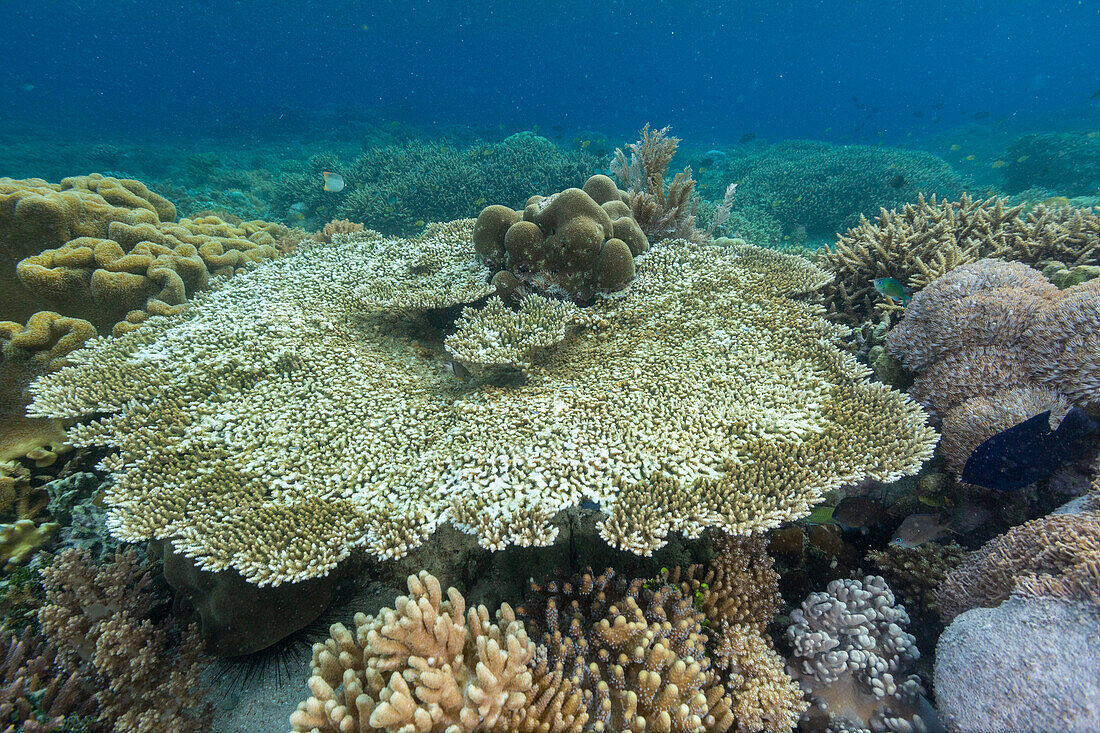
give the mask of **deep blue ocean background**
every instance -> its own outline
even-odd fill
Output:
[[[1100,88],[1100,2],[909,2],[883,1],[746,3],[643,0],[539,3],[455,1],[289,3],[272,1],[146,3],[133,0],[29,3],[6,0],[0,5],[4,42],[1,47],[0,123],[134,135],[233,132],[339,135],[341,123],[358,119],[396,120],[421,127],[457,124],[477,128],[591,130],[629,136],[647,121],[669,126],[682,138],[720,142],[752,133],[771,139],[801,137],[849,142],[903,142],[911,135],[923,138],[968,122],[1020,122],[1058,112],[1096,124],[1089,97]]]

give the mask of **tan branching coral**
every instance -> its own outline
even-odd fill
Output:
[[[363,224],[344,219],[338,219],[326,223],[322,229],[314,235],[316,241],[324,243],[331,243],[334,237],[339,235],[360,233],[364,231],[364,226]]]
[[[533,586],[535,593],[523,610],[534,635],[545,645],[551,663],[562,668],[567,678],[583,691],[591,725],[584,730],[647,731],[783,731],[791,728],[804,708],[798,688],[783,671],[782,662],[770,647],[755,624],[735,624],[737,610],[725,618],[718,609],[737,605],[729,591],[719,590],[724,600],[708,600],[667,584],[664,579],[628,581],[609,570],[597,576],[587,572],[568,580]],[[707,606],[721,627],[722,640],[711,639],[710,617],[700,607]],[[675,570],[669,577],[700,574],[698,569],[682,574]],[[741,589],[737,593],[752,593],[753,589]],[[720,573],[711,577],[733,579]]]
[[[300,704],[289,720],[295,731],[318,733],[373,733],[377,731],[399,731],[403,733],[510,733],[514,731],[578,731],[585,721],[578,694],[569,682],[534,667],[536,647],[507,603],[497,611],[495,624],[484,606],[466,610],[464,597],[454,588],[447,589],[446,600],[438,580],[424,571],[408,578],[409,595],[396,598],[394,608],[384,608],[375,616],[356,614],[354,631],[335,623],[328,641],[314,645],[312,675],[308,683],[313,696]]]
[[[1007,199],[976,200],[964,194],[958,202],[919,199],[899,210],[883,210],[874,224],[863,218],[858,226],[839,236],[835,247],[822,251],[818,262],[836,277],[824,290],[829,316],[852,325],[882,314],[895,323],[903,311],[902,307],[877,294],[871,282],[877,278],[893,278],[916,291],[958,267],[986,257],[996,257],[1033,264],[1056,259],[1071,266],[1100,264],[1100,210],[1037,206],[1025,215],[1023,205],[1009,206]]]
[[[628,190],[626,201],[633,218],[651,241],[658,242],[673,239],[685,239],[691,241],[707,241],[707,233],[694,227],[698,201],[694,196],[695,184],[690,166],[676,174],[666,187],[665,180],[680,139],[667,135],[669,128],[651,129],[647,123],[638,142],[626,145],[628,154],[618,147],[610,167],[611,171]]]
[[[909,609],[918,608],[925,614],[938,613],[938,592],[941,584],[948,573],[961,564],[968,554],[967,550],[956,543],[941,544],[931,542],[915,547],[906,547],[896,543],[891,543],[881,550],[867,552],[867,559],[881,571],[892,588],[897,590]]]
[[[881,577],[869,576],[861,580],[833,580],[824,592],[812,593],[792,615],[787,637],[792,647],[791,674],[802,686],[813,703],[803,719],[814,730],[870,730],[903,733],[928,729],[921,715],[923,689],[916,675],[906,675],[908,668],[919,656],[914,637],[904,631],[910,621],[904,607],[895,604],[893,593]]]
[[[78,674],[67,674],[58,669],[56,662],[57,648],[35,635],[31,627],[27,627],[20,637],[5,634],[0,637],[0,648],[4,653],[0,661],[0,724],[5,725],[5,733],[52,733],[80,727],[78,721],[81,716],[90,716],[95,710],[92,685]],[[74,725],[66,729],[66,719],[70,717]]]
[[[1027,522],[988,542],[947,575],[940,588],[938,599],[943,618],[947,621],[972,608],[997,606],[1013,594],[1050,597],[1091,602],[1100,606],[1100,512],[1088,512],[1081,514],[1054,514]]]
[[[152,591],[153,573],[141,563],[134,550],[118,553],[103,566],[94,565],[87,551],[69,549],[62,553],[41,572],[48,602],[37,612],[43,634],[57,649],[57,662],[65,673],[86,679],[94,690],[97,722],[112,730],[129,733],[189,733],[207,729],[210,713],[198,678],[207,664],[194,626],[181,632],[169,621],[154,621],[165,601]]]
[[[199,295],[187,314],[155,320],[122,338],[97,340],[69,357],[74,363],[34,385],[36,414],[82,420],[69,434],[76,445],[106,444],[118,451],[103,462],[115,478],[106,495],[111,533],[129,540],[172,537],[176,548],[208,570],[236,567],[251,583],[274,584],[323,575],[358,547],[380,558],[404,556],[447,521],[476,537],[486,549],[548,544],[556,538],[555,514],[590,497],[607,511],[600,533],[614,546],[645,555],[664,545],[671,531],[696,536],[708,526],[748,535],[802,516],[830,489],[870,476],[886,482],[917,470],[937,440],[919,407],[907,397],[866,379],[869,372],[833,343],[844,329],[821,318],[821,307],[790,297],[825,276],[804,259],[749,247],[669,242],[639,258],[639,277],[624,297],[601,300],[583,313],[592,322],[544,353],[529,353],[522,380],[455,380],[408,330],[394,329],[394,316],[416,325],[412,332],[424,334],[494,290],[472,255],[469,221],[434,226],[416,240],[393,240],[369,232],[326,245],[311,245]],[[533,301],[530,308],[559,309],[548,302]]]

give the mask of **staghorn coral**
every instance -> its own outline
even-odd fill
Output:
[[[419,733],[579,731],[587,716],[580,707],[580,694],[569,681],[533,664],[537,649],[507,603],[496,612],[497,623],[492,623],[484,605],[466,612],[464,597],[452,587],[444,595],[437,579],[423,571],[408,578],[409,596],[398,596],[393,608],[384,608],[375,616],[356,614],[354,632],[341,624],[332,625],[330,639],[313,647],[312,675],[308,683],[312,694],[289,719],[294,730],[316,733],[373,733],[380,730]]]
[[[835,247],[820,252],[818,262],[836,278],[822,289],[830,317],[853,325],[877,315],[896,322],[904,309],[877,295],[871,282],[877,278],[894,278],[916,291],[956,268],[989,256],[1035,264],[1056,259],[1070,266],[1100,264],[1100,210],[1039,206],[1023,215],[1024,205],[1009,206],[1006,199],[976,200],[964,194],[958,202],[919,199],[897,210],[882,210],[874,225],[864,217],[856,227],[838,237]]]
[[[634,257],[648,250],[649,242],[623,201],[626,197],[607,176],[592,176],[584,185],[584,189],[571,188],[548,197],[532,196],[521,213],[499,205],[489,206],[480,213],[474,228],[473,239],[479,260],[494,272],[494,280],[502,294],[542,294],[586,303],[599,294],[610,294],[625,289],[635,277]]]
[[[199,296],[189,313],[156,320],[121,338],[97,340],[71,357],[74,364],[35,383],[34,414],[82,419],[69,435],[77,446],[106,444],[117,451],[102,463],[115,479],[105,493],[111,534],[129,541],[166,537],[207,571],[236,567],[248,581],[266,586],[324,575],[357,548],[380,558],[402,557],[448,521],[491,549],[552,543],[555,514],[590,497],[608,512],[599,532],[612,546],[645,555],[664,545],[672,531],[695,537],[708,526],[747,535],[804,515],[830,489],[869,476],[886,482],[917,470],[937,440],[916,403],[867,378],[868,372],[833,344],[844,329],[824,321],[818,306],[791,298],[820,284],[823,274],[803,259],[742,245],[718,246],[670,242],[639,259],[639,278],[625,297],[597,301],[584,317],[601,319],[601,327],[583,329],[530,362],[521,381],[458,380],[442,371],[421,340],[458,308],[493,292],[487,272],[474,262],[468,221],[433,226],[417,240],[391,240],[369,232],[325,246],[311,245]]]
[[[56,664],[57,648],[34,635],[33,630],[28,626],[20,636],[8,634],[0,635],[0,649],[5,652],[0,661],[0,725],[6,733],[60,733],[64,731],[85,729],[95,708],[92,685],[79,674],[68,674],[58,669]]]
[[[164,600],[154,592],[152,571],[141,563],[133,549],[115,554],[105,565],[94,565],[86,551],[67,549],[41,571],[47,602],[37,613],[43,634],[57,649],[57,663],[65,674],[85,678],[94,689],[96,722],[109,730],[130,733],[188,733],[207,729],[209,710],[201,701],[203,690],[198,678],[206,664],[194,627],[182,631],[162,619]]]
[[[893,588],[897,590],[909,608],[919,608],[924,615],[939,612],[938,591],[945,577],[966,558],[968,551],[956,543],[939,544],[931,542],[915,547],[905,547],[896,543],[890,543],[882,550],[868,552],[867,557],[883,574]]]
[[[666,187],[665,180],[680,139],[666,135],[670,127],[651,130],[648,122],[643,129],[639,140],[626,146],[630,157],[618,147],[610,166],[611,171],[628,190],[624,198],[632,217],[651,241],[658,242],[673,239],[701,242],[709,240],[708,233],[695,227],[697,208],[695,185],[690,166],[676,174]]]
[[[996,607],[1011,595],[1051,597],[1060,599],[1085,601],[1100,606],[1100,514],[1092,511],[1081,514],[1054,514],[1033,520],[1014,528],[985,544],[947,575],[939,590],[938,599],[942,617],[948,622],[969,609]]]
[[[914,637],[904,631],[910,620],[903,606],[895,604],[893,593],[881,577],[868,576],[861,580],[833,580],[824,592],[813,593],[792,614],[787,636],[792,648],[789,670],[813,702],[802,720],[814,730],[874,731],[896,731],[900,733],[926,729],[933,721],[925,719],[921,683],[915,675],[904,676],[906,671],[919,656]]]
[[[782,664],[755,624],[738,624],[736,604],[694,596],[662,581],[627,580],[608,570],[595,577],[589,570],[573,579],[532,586],[535,593],[522,610],[534,635],[542,640],[550,664],[559,669],[583,691],[590,723],[584,730],[658,731],[779,731],[791,728],[804,708],[798,690],[783,671]],[[721,639],[712,641],[708,635],[709,616],[697,606],[709,607],[721,627]],[[734,594],[728,588],[715,591],[729,601]],[[728,618],[716,610],[728,607],[734,611]]]

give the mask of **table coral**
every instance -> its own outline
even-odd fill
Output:
[[[444,594],[437,579],[424,571],[408,578],[409,596],[398,596],[393,608],[384,608],[375,616],[356,614],[354,631],[335,623],[329,640],[314,645],[309,700],[302,702],[289,721],[295,730],[316,733],[372,733],[379,731],[430,733],[508,733],[579,731],[586,719],[574,684],[545,668],[532,665],[537,649],[507,603],[498,610],[494,624],[484,606],[466,610],[464,597],[452,587]]]
[[[918,470],[937,440],[922,410],[906,396],[867,380],[868,371],[833,343],[845,330],[822,319],[820,307],[794,298],[818,286],[826,276],[803,259],[742,245],[720,246],[671,241],[639,258],[638,278],[625,297],[598,301],[584,316],[601,320],[532,358],[521,380],[455,379],[424,344],[441,343],[462,306],[472,307],[495,290],[470,247],[471,221],[434,226],[416,240],[392,240],[369,232],[326,245],[311,244],[199,296],[188,313],[156,319],[120,338],[100,339],[70,357],[74,364],[35,383],[34,414],[81,419],[69,434],[75,445],[105,444],[117,450],[102,463],[115,479],[105,493],[111,533],[128,541],[167,537],[205,570],[233,567],[262,586],[324,575],[357,548],[380,558],[401,558],[447,521],[473,535],[486,549],[550,544],[557,534],[554,516],[588,497],[607,512],[600,531],[611,545],[644,555],[662,546],[673,531],[696,537],[706,526],[749,535],[802,516],[830,489],[867,477],[886,482]]]
[[[933,722],[921,713],[923,688],[915,675],[906,676],[907,669],[919,656],[914,637],[904,631],[910,620],[903,606],[895,604],[894,595],[881,577],[868,576],[861,580],[833,580],[824,592],[813,593],[792,614],[787,636],[792,647],[791,674],[801,684],[813,703],[804,718],[815,730],[831,729],[851,731],[869,730],[908,733],[915,730],[928,730]]]

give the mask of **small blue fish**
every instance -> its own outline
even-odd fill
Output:
[[[877,278],[872,281],[875,289],[878,293],[888,298],[893,302],[901,301],[903,305],[908,303],[913,299],[910,290],[895,278]]]

